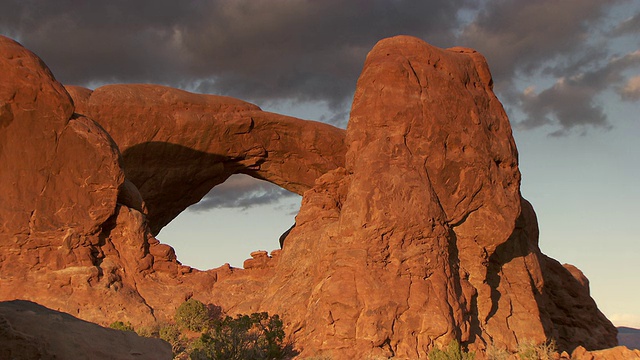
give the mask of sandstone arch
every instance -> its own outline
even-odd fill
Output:
[[[262,111],[255,105],[229,97],[197,94],[158,85],[104,85],[94,91],[74,86],[66,86],[74,101],[77,111],[99,122],[116,142],[121,150],[126,175],[138,188],[146,204],[150,227],[154,235],[187,207],[197,202],[215,186],[223,182],[233,173],[242,173],[271,182],[300,195],[312,187],[317,177],[344,164],[344,130],[325,124]]]

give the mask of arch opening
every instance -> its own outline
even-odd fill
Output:
[[[245,174],[234,174],[223,183],[215,187],[199,202],[190,206],[163,228],[157,236],[158,240],[173,247],[180,262],[195,268],[205,270],[218,267],[228,263],[233,267],[242,268],[244,260],[251,258],[250,253],[259,250],[272,251],[280,248],[279,237],[294,224],[296,216],[299,210],[302,197],[267,181],[257,179]]]

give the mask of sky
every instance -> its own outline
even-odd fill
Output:
[[[541,251],[563,263],[572,263],[581,269],[590,280],[592,296],[605,314],[618,326],[640,327],[640,159],[640,0],[438,0],[420,1],[398,0],[267,0],[203,1],[137,0],[86,1],[0,0],[0,34],[16,39],[41,57],[61,83],[92,88],[111,83],[156,83],[196,92],[233,96],[259,105],[262,109],[346,127],[355,86],[367,52],[382,38],[401,34],[414,35],[438,47],[466,46],[476,49],[486,56],[494,78],[495,90],[510,117],[520,157],[523,196],[533,204],[539,220]],[[204,270],[228,263],[239,268],[252,250],[276,250],[279,235],[292,225],[300,204],[300,197],[272,185],[237,174],[180,215],[157,236],[175,248],[181,262]]]

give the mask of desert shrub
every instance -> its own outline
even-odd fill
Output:
[[[497,346],[493,344],[490,344],[487,348],[486,352],[487,358],[489,360],[506,360],[510,357],[510,353],[505,349]]]
[[[120,321],[116,321],[109,325],[109,327],[116,330],[125,331],[130,331],[134,332],[134,329],[131,323],[129,322],[123,323],[125,322]]]
[[[198,360],[219,359],[219,353],[216,349],[216,342],[213,338],[209,333],[203,333],[198,339],[191,344],[191,351],[189,354],[189,360]]]
[[[165,324],[159,328],[158,333],[159,338],[163,340],[168,342],[172,347],[172,353],[177,354],[184,350],[185,346],[186,339],[181,333],[180,329],[177,325],[173,324]]]
[[[209,327],[210,323],[209,308],[203,303],[195,299],[191,298],[179,306],[176,312],[174,319],[178,326],[197,332],[203,331]]]
[[[139,336],[144,337],[149,337],[147,338],[154,337],[158,337],[158,333],[156,328],[155,331],[153,327],[141,327],[137,329],[135,329],[135,331]]]
[[[191,345],[190,359],[195,360],[217,359],[234,360],[250,359],[261,360],[269,360],[282,359],[292,353],[291,348],[284,343],[284,332],[282,322],[277,315],[270,316],[265,312],[248,315],[239,315],[234,318],[229,316],[215,322],[210,330],[206,332]]]
[[[457,340],[452,340],[447,347],[443,349],[439,349],[435,348],[430,351],[428,355],[429,360],[471,360],[475,359],[475,353],[473,352],[468,353],[463,350]]]
[[[532,342],[524,342],[518,345],[517,354],[521,360],[549,360],[554,359],[555,355],[557,351],[556,346],[554,341],[544,343],[540,344],[536,344]]]

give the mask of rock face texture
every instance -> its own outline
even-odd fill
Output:
[[[0,84],[0,252],[0,286],[2,299],[25,298],[45,302],[48,306],[67,311],[84,318],[104,317],[105,312],[123,313],[123,305],[116,300],[90,304],[91,299],[107,299],[121,283],[115,273],[120,266],[109,267],[111,256],[118,252],[106,235],[103,227],[116,212],[119,194],[125,182],[117,147],[106,132],[90,119],[74,114],[74,107],[69,95],[37,57],[12,40],[0,36],[0,70],[3,80]],[[147,307],[132,307],[131,317],[150,317],[152,310]],[[136,301],[143,303],[139,295]],[[95,286],[100,281],[103,286]]]
[[[230,98],[198,95],[158,86],[134,85],[105,86],[96,90],[61,86],[37,57],[13,41],[0,37],[0,186],[0,299],[28,299],[103,325],[119,319],[141,325],[171,317],[177,306],[190,296],[220,306],[230,314],[264,311],[280,314],[300,356],[324,356],[341,359],[393,356],[398,359],[426,359],[429,350],[455,339],[478,352],[490,345],[515,351],[519,343],[555,340],[560,350],[570,352],[580,346],[592,351],[617,345],[616,330],[599,311],[589,294],[588,281],[578,269],[546,257],[538,247],[538,229],[534,208],[521,197],[517,153],[506,114],[492,90],[491,74],[482,55],[465,48],[438,49],[410,36],[381,40],[367,57],[357,88],[347,130],[263,112],[253,105]],[[233,173],[248,173],[304,195],[301,209],[281,251],[252,253],[243,270],[224,267],[203,272],[179,264],[171,247],[152,237],[167,222]]]
[[[616,345],[614,328],[595,306],[582,277],[577,280],[571,272],[541,254],[537,245],[538,231],[533,207],[520,197],[517,155],[508,120],[492,89],[491,77],[483,56],[469,49],[438,50],[415,38],[400,37],[381,41],[369,54],[357,86],[346,137],[347,149],[345,167],[325,174],[305,196],[296,223],[285,244],[265,303],[289,319],[305,316],[293,329],[308,347],[331,356],[395,356],[401,358],[424,358],[431,347],[445,345],[454,338],[479,350],[489,344],[514,350],[519,341],[543,342],[553,337],[562,349],[570,349],[580,342],[592,348]],[[301,283],[294,287],[277,280],[292,279]]]
[[[123,156],[123,165],[128,179],[137,186],[148,209],[148,221],[154,235],[188,206],[197,202],[215,186],[221,184],[232,174],[243,173],[271,182],[300,195],[312,187],[317,177],[344,164],[344,130],[322,123],[307,121],[262,111],[255,105],[229,97],[195,94],[180,90],[156,85],[107,85],[93,91],[73,86],[67,87],[76,105],[76,112],[86,115],[101,124],[117,143]]]
[[[170,344],[158,339],[140,337],[135,332],[125,332],[101,327],[95,324],[80,320],[67,314],[58,312],[28,301],[0,302],[0,359],[39,359],[43,360],[54,359],[104,359],[169,360],[173,358]]]

